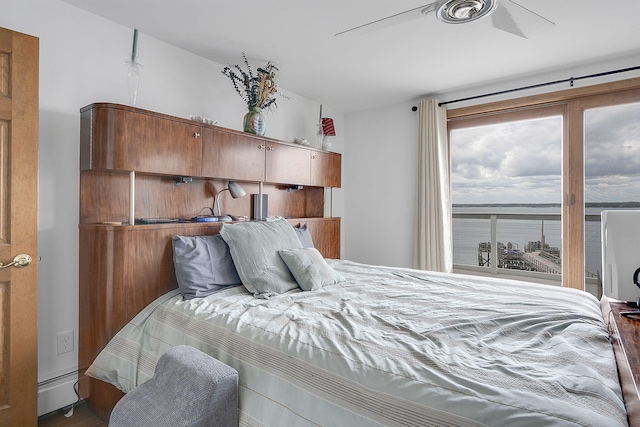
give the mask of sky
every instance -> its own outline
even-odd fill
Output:
[[[451,135],[452,180],[453,204],[522,203],[561,203],[562,135],[562,118],[558,116],[533,120],[454,130]],[[613,202],[640,201],[640,103],[588,110],[585,114],[585,202]]]

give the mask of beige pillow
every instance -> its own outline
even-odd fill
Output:
[[[301,248],[299,249],[285,249],[279,251],[280,256],[284,261],[300,287],[306,291],[310,291],[319,289],[327,285],[335,284],[344,281],[344,277],[334,270],[325,260],[318,250],[314,248]]]
[[[302,246],[291,224],[283,218],[274,221],[258,222],[243,222],[232,224],[223,224],[220,234],[228,245],[234,263],[241,281],[248,291],[259,297],[265,298],[297,288],[298,285],[288,268],[278,253],[279,250],[301,248]]]

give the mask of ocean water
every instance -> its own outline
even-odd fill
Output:
[[[511,243],[514,249],[525,250],[526,245],[530,242],[542,241],[544,234],[544,241],[550,246],[562,250],[562,233],[560,220],[517,220],[498,219],[497,226],[497,238],[499,242],[506,244]],[[453,218],[453,254],[454,264],[478,266],[478,243],[491,241],[491,224],[489,219],[477,219]],[[589,275],[599,274],[601,270],[601,234],[600,221],[586,221],[585,226],[585,267]],[[537,206],[516,207],[508,206],[471,206],[453,207],[453,213],[494,213],[498,214],[513,213],[544,214],[561,214],[561,207]],[[584,213],[599,215],[602,210],[611,208],[586,208]]]

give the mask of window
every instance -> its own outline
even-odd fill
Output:
[[[510,210],[518,203],[526,214],[531,215],[531,205],[550,204],[561,214],[541,215],[537,225],[526,233],[539,232],[539,242],[554,247],[558,245],[558,254],[561,258],[562,285],[584,289],[585,279],[596,276],[600,257],[599,214],[590,209],[596,203],[640,202],[640,124],[637,119],[640,113],[640,78],[624,81],[573,89],[448,111],[452,169],[452,196],[454,207],[454,241],[465,233],[456,233],[456,218],[466,219],[459,209],[466,205],[493,204],[511,203]],[[477,232],[480,227],[471,227],[469,234],[475,231],[474,239],[487,240],[487,235],[500,251],[506,254],[513,249],[524,251],[530,237],[508,245],[512,236],[521,231],[525,233],[525,227],[516,221],[517,217],[497,211],[483,219],[485,230],[489,223],[492,231]],[[466,254],[467,262],[482,265],[482,248],[478,247],[474,255]],[[554,144],[548,142],[547,129],[554,129]],[[622,189],[617,194],[605,189],[607,185]],[[503,140],[510,140],[513,146],[505,148]],[[460,261],[454,250],[454,265]],[[608,142],[605,149],[600,142],[604,139]],[[493,154],[486,147],[496,148]]]
[[[449,126],[453,212],[453,249],[454,265],[468,269],[472,266],[498,273],[500,269],[507,269],[504,274],[517,275],[517,271],[525,271],[527,277],[536,272],[560,276],[561,272],[561,248],[562,152],[564,107],[553,106],[525,112],[496,114],[474,120],[456,121]]]

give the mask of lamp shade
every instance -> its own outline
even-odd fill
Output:
[[[234,199],[242,197],[246,195],[246,191],[244,190],[240,184],[234,181],[229,181],[228,184],[228,188],[231,195]]]
[[[331,136],[335,136],[336,134],[333,119],[331,118],[322,118],[322,126],[323,134],[326,135]]]
[[[232,181],[228,181],[228,186],[217,193],[214,198],[214,202],[212,211],[212,215],[217,205],[218,214],[217,217],[219,221],[231,221],[231,217],[221,215],[221,212],[219,199],[220,194],[225,191],[229,191],[232,198],[236,199],[245,196],[246,192],[238,182]]]

